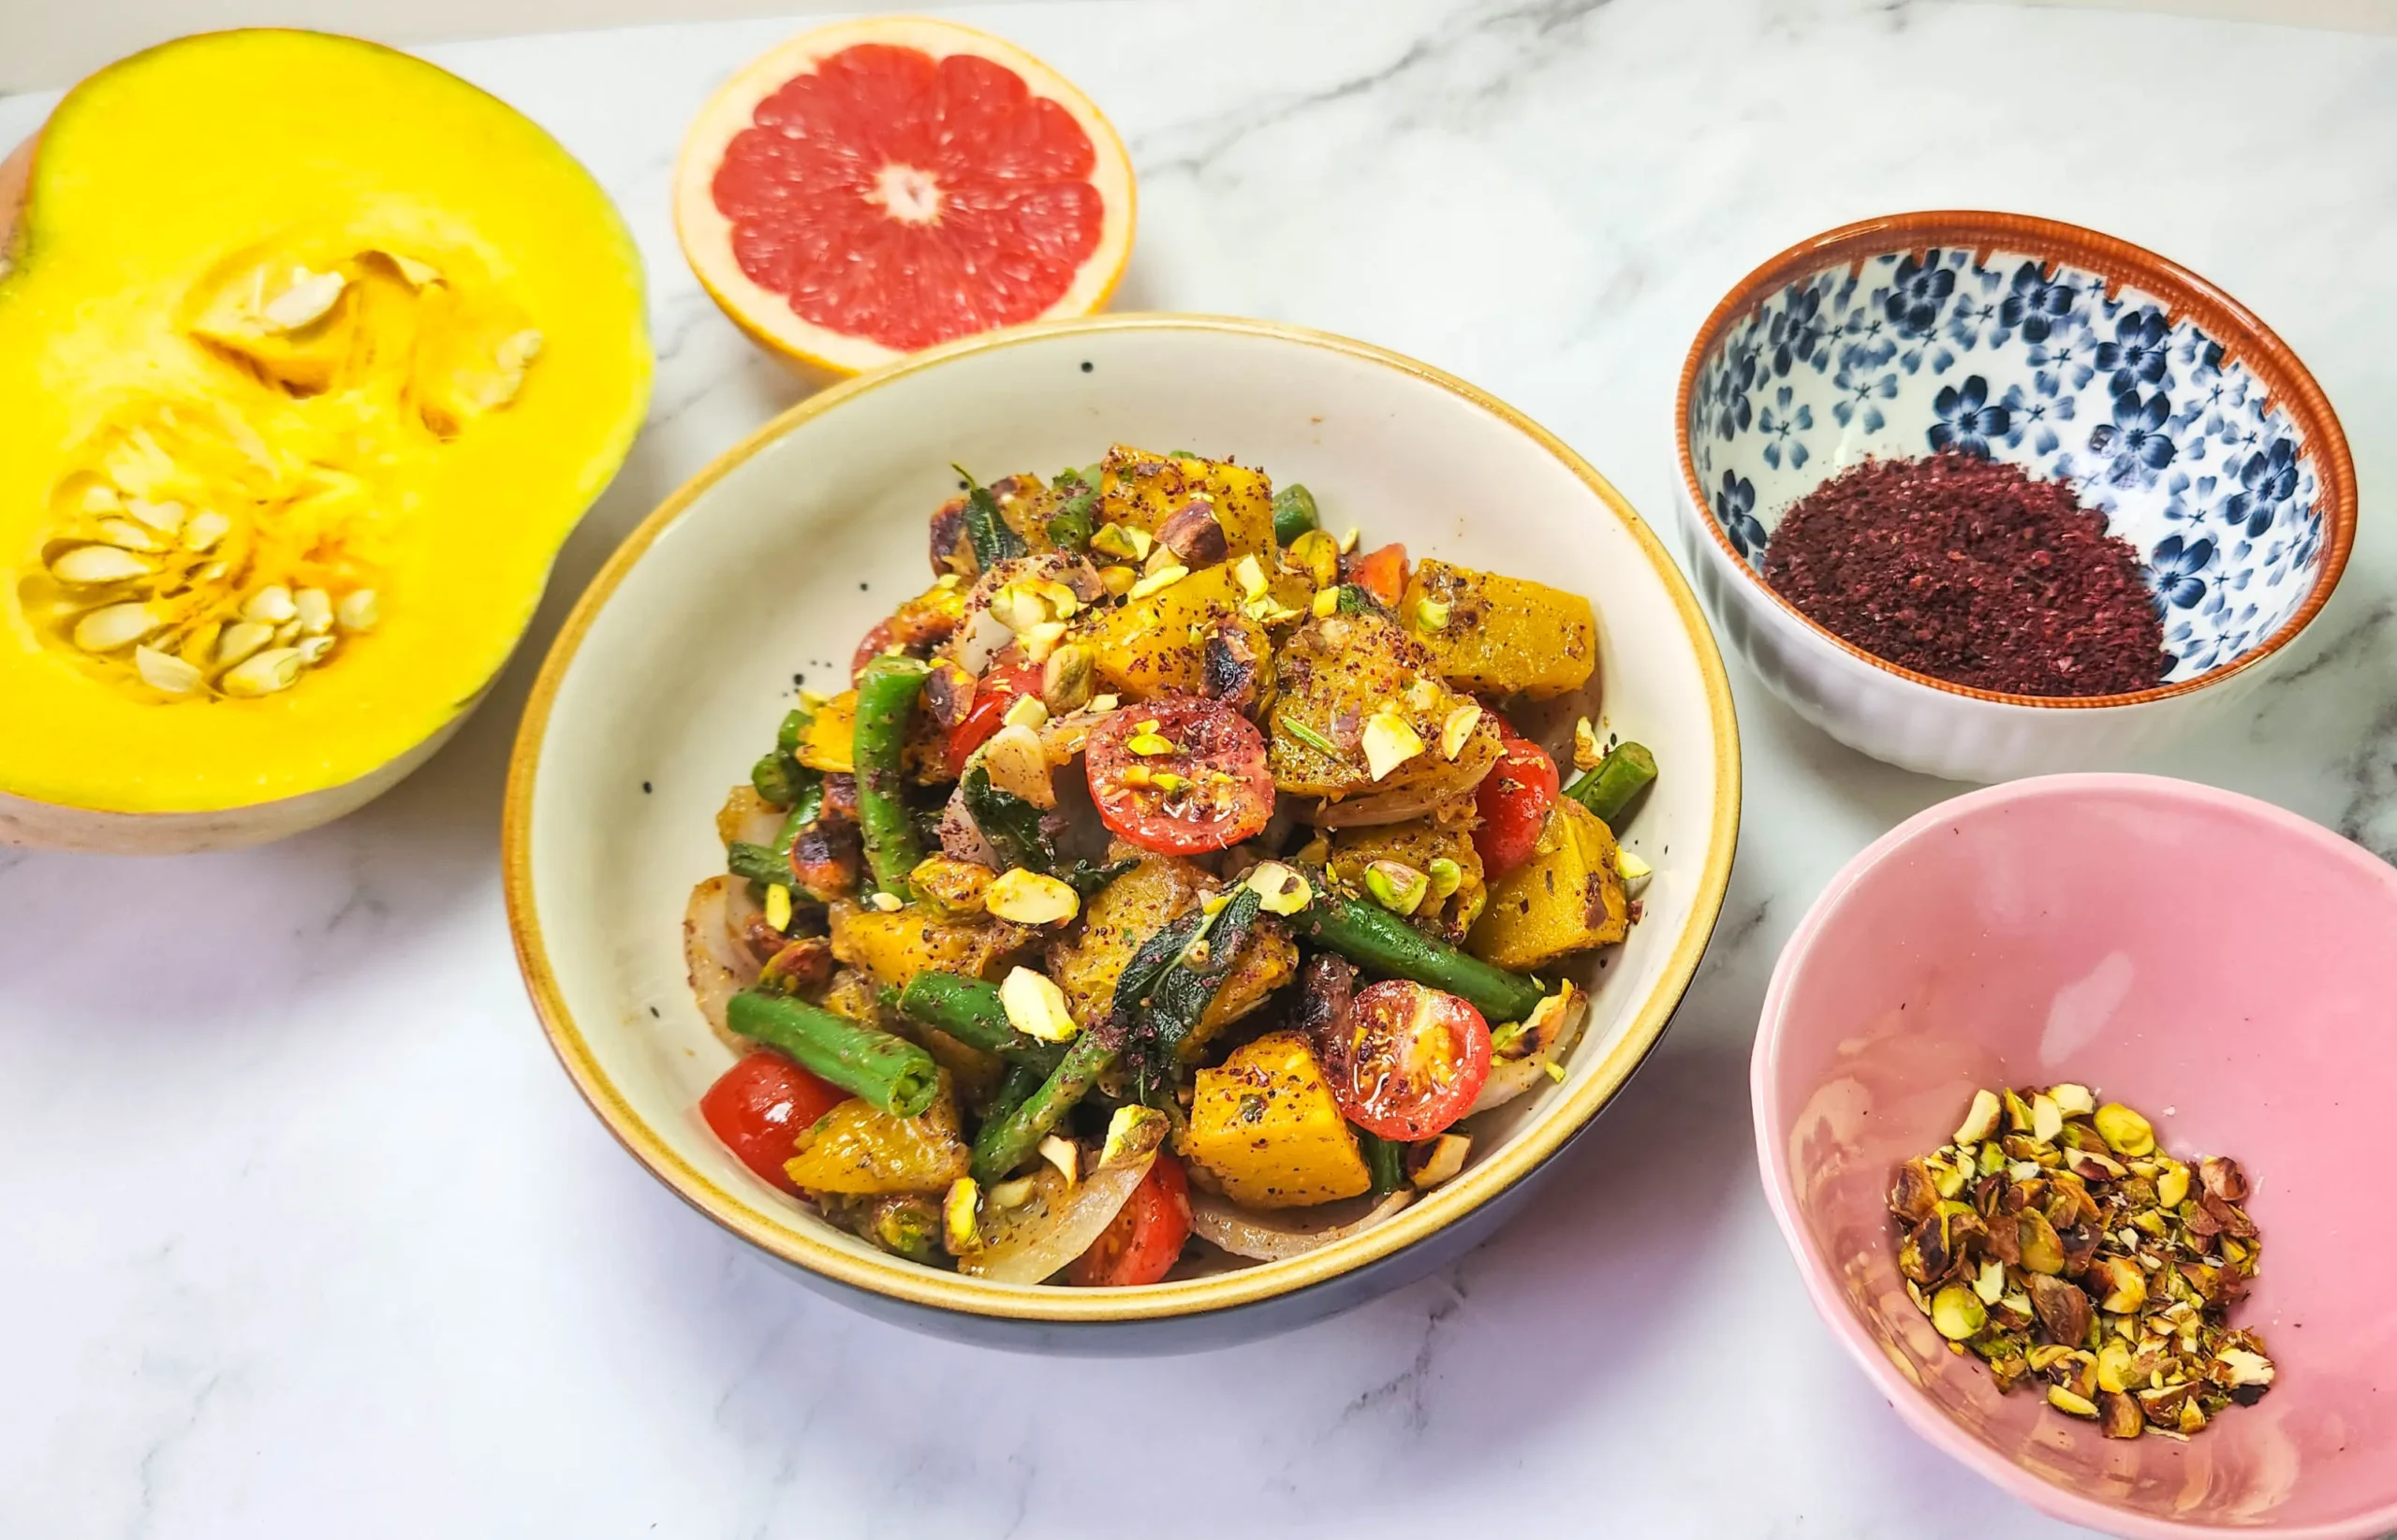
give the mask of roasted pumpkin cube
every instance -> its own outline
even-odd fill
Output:
[[[1486,910],[1469,935],[1465,948],[1474,956],[1512,972],[1533,972],[1573,953],[1624,940],[1628,929],[1628,904],[1616,864],[1615,840],[1604,822],[1572,799],[1562,799],[1551,812],[1532,857],[1491,885]]]
[[[1353,890],[1364,890],[1366,870],[1376,860],[1395,861],[1431,877],[1436,862],[1451,862],[1457,867],[1455,887],[1445,895],[1434,897],[1435,885],[1410,918],[1420,928],[1460,941],[1474,917],[1479,914],[1486,901],[1482,862],[1466,826],[1427,816],[1395,823],[1343,829],[1332,839],[1327,863],[1331,873]]]
[[[856,723],[857,693],[850,689],[823,702],[816,710],[801,737],[795,755],[802,766],[830,773],[849,773],[854,770],[853,749]]]
[[[1100,690],[1138,701],[1165,693],[1202,693],[1205,683],[1204,662],[1208,637],[1220,625],[1233,626],[1244,634],[1249,656],[1271,658],[1272,646],[1264,625],[1243,612],[1244,594],[1231,563],[1200,569],[1159,591],[1113,608],[1095,610],[1076,639],[1092,650]]]
[[[1069,1013],[1086,1029],[1105,1019],[1111,1007],[1118,979],[1137,949],[1154,934],[1198,905],[1210,881],[1202,868],[1183,859],[1150,856],[1086,902],[1081,931],[1070,939],[1051,942],[1047,956],[1048,971],[1066,999]],[[1279,923],[1262,920],[1253,927],[1210,1005],[1183,1045],[1184,1057],[1193,1057],[1228,1024],[1257,1007],[1272,991],[1295,976],[1298,948]]]
[[[1256,553],[1270,562],[1273,550],[1271,480],[1261,472],[1225,462],[1162,455],[1121,444],[1110,447],[1101,462],[1099,512],[1102,521],[1126,524],[1154,535],[1167,521],[1195,497],[1209,498],[1233,560],[1244,553]]]
[[[1377,614],[1341,614],[1308,621],[1275,653],[1276,697],[1269,721],[1269,760],[1277,788],[1298,797],[1401,799],[1419,809],[1471,791],[1496,762],[1502,745],[1495,718],[1441,682],[1429,652],[1394,623]],[[1419,748],[1376,779],[1368,748],[1377,717],[1402,722]],[[1472,706],[1472,725],[1454,755],[1448,754],[1442,732],[1452,715]]]
[[[1401,622],[1429,651],[1441,676],[1458,688],[1485,695],[1518,695],[1542,700],[1582,686],[1596,668],[1596,644],[1594,610],[1587,597],[1536,582],[1426,559],[1417,564],[1401,603]]]
[[[1356,1136],[1344,1119],[1308,1040],[1299,1032],[1267,1034],[1235,1050],[1221,1067],[1198,1072],[1188,1127],[1180,1145],[1184,1154],[1205,1168],[1231,1199],[1256,1208],[1273,1209],[1316,1204],[1358,1195],[1372,1184]]]
[[[970,1153],[963,1138],[954,1090],[948,1075],[943,1073],[934,1103],[920,1117],[898,1117],[858,1096],[840,1103],[796,1135],[793,1156],[784,1166],[794,1184],[812,1191],[845,1195],[932,1194],[942,1192],[969,1170]]]
[[[911,904],[890,913],[843,900],[831,907],[830,926],[833,954],[838,961],[864,970],[880,985],[903,988],[920,972],[942,971],[986,978],[998,978],[1035,938],[1037,932],[996,919],[949,919],[929,905]]]

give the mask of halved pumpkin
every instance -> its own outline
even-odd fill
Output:
[[[532,617],[558,547],[621,463],[644,412],[651,370],[640,262],[619,216],[596,183],[551,137],[506,105],[429,64],[363,41],[300,31],[252,30],[193,37],[126,59],[84,81],[0,170],[0,842],[152,852],[243,843],[293,832],[357,807],[423,760],[483,694]]]

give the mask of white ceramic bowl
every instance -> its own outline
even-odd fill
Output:
[[[673,1190],[732,1231],[876,1312],[967,1336],[1046,1344],[1191,1345],[1296,1324],[1404,1281],[1496,1220],[1515,1191],[1612,1096],[1661,1033],[1698,963],[1724,895],[1735,843],[1740,777],[1736,730],[1721,663],[1694,600],[1658,542],[1609,484],[1546,433],[1463,382],[1367,345],[1256,321],[1121,315],[972,339],[842,385],[804,403],[722,458],[651,516],[593,583],[555,643],[526,712],[508,788],[505,856],[511,920],[530,990],[565,1067],[618,1139]],[[1084,1290],[971,1280],[883,1255],[756,1179],[708,1134],[694,1103],[729,1062],[685,988],[679,925],[689,887],[722,865],[712,815],[790,703],[795,673],[830,688],[865,628],[929,582],[927,516],[956,488],[951,461],[987,476],[1093,462],[1111,440],[1237,457],[1316,491],[1328,522],[1463,563],[1537,577],[1595,600],[1608,726],[1654,748],[1662,773],[1626,838],[1657,869],[1631,941],[1584,963],[1596,1007],[1563,1083],[1493,1114],[1466,1174],[1384,1225],[1301,1258],[1144,1288]]]
[[[2260,320],[2202,278],[2154,254],[2079,227],[2015,214],[1937,210],[1868,220],[1814,236],[1764,263],[1727,295],[1692,343],[1675,407],[1678,527],[1697,587],[1730,646],[1803,716],[1854,748],[1910,769],[1964,781],[2111,767],[2231,708],[2328,601],[2347,558],[2358,517],[2353,466],[2335,414],[2302,364]],[[1942,447],[1993,457],[2043,479],[2068,478],[2146,562],[2172,665],[2162,685],[2137,693],[2078,698],[1994,694],[1917,674],[1871,655],[1804,617],[1764,583],[1757,571],[1772,529],[1791,506],[1829,477],[1868,458],[1920,457]]]

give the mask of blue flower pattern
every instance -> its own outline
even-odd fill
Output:
[[[1794,281],[1732,328],[1700,369],[1691,401],[1691,448],[1714,517],[1740,557],[1760,567],[1772,521],[1823,477],[1865,458],[1948,450],[2007,460],[2044,478],[2072,478],[2113,530],[2145,551],[2177,682],[2230,663],[2279,629],[2304,600],[2325,553],[2316,467],[2305,443],[2261,383],[2192,321],[2175,319],[2151,298],[2091,273],[2021,256],[1951,250],[1883,256]]]

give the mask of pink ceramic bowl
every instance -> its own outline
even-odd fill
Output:
[[[2351,843],[2267,803],[2159,777],[2081,774],[2022,781],[1954,799],[1903,825],[1861,853],[1828,886],[1783,952],[1763,1008],[1751,1078],[1764,1184],[1819,1313],[1911,1425],[1957,1459],[2047,1514],[2122,1536],[2183,1537],[2230,1531],[2311,1540],[2359,1540],[2397,1528],[2397,1226],[2390,1222],[2397,1086],[2397,873]],[[2229,1410],[2194,1441],[2110,1441],[2025,1390],[2000,1397],[1976,1359],[1953,1356],[1904,1293],[1884,1200],[1895,1165],[1949,1139],[1977,1086],[2078,1081],[2149,1113],[2171,1152],[2229,1153],[2244,1163],[2265,1246],[2257,1286],[2232,1319],[2260,1331],[2280,1372],[2260,1404]]]

